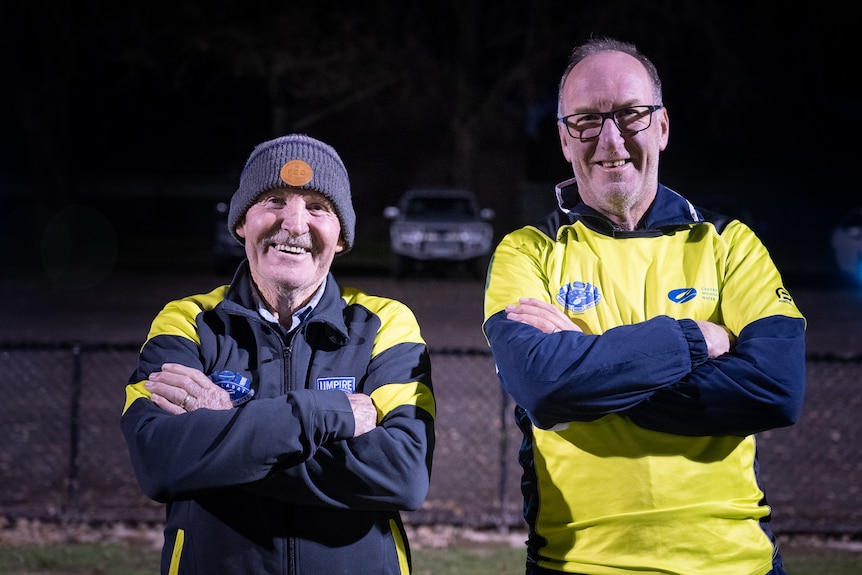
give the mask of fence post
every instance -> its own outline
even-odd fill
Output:
[[[78,482],[79,482],[77,461],[79,448],[80,422],[79,414],[82,384],[82,357],[83,349],[81,343],[74,343],[71,348],[73,363],[73,368],[71,386],[70,417],[70,436],[67,494],[67,512],[77,509]]]
[[[500,385],[499,387],[501,394],[500,427],[501,431],[500,442],[500,474],[498,504],[500,509],[499,516],[498,530],[502,533],[508,533],[508,524],[506,516],[508,505],[508,483],[507,479],[508,475],[508,431],[507,427],[509,406],[509,397],[506,391]]]

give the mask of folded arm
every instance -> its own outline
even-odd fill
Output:
[[[493,352],[503,387],[528,413],[537,426],[546,428],[572,421],[589,421],[607,414],[625,411],[647,399],[655,392],[671,385],[686,376],[694,366],[707,360],[707,346],[696,323],[691,320],[676,320],[666,316],[660,316],[641,323],[613,328],[601,335],[590,335],[571,330],[547,334],[533,326],[506,318],[505,312],[499,312],[485,322],[485,332]]]

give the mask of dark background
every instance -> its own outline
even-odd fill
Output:
[[[408,186],[426,184],[461,185],[476,190],[484,206],[495,208],[498,235],[529,221],[552,205],[552,184],[571,175],[560,154],[554,119],[557,83],[570,49],[591,34],[616,36],[637,43],[659,68],[671,121],[671,140],[662,160],[661,180],[692,199],[746,215],[784,269],[813,274],[832,267],[828,230],[857,200],[858,138],[862,117],[856,74],[859,69],[859,7],[849,3],[629,1],[610,2],[465,0],[335,1],[224,0],[220,1],[13,0],[0,7],[0,263],[7,269],[36,268],[55,284],[69,288],[91,287],[119,268],[162,269],[174,266],[209,265],[215,201],[229,199],[243,163],[256,143],[287,132],[302,131],[335,145],[350,171],[359,220],[357,249],[345,261],[372,261],[386,250],[386,222],[380,213]]]

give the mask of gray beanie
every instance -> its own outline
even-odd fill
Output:
[[[243,245],[244,240],[236,234],[236,227],[262,192],[277,188],[289,188],[319,191],[333,203],[341,225],[341,231],[344,247],[342,254],[350,250],[354,244],[355,223],[356,217],[352,203],[349,178],[345,167],[336,151],[329,145],[303,134],[292,134],[261,143],[254,148],[241,173],[239,187],[231,198],[228,225],[230,233]]]

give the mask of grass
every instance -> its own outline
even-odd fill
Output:
[[[55,544],[43,546],[0,547],[0,573],[7,575],[152,575],[159,573],[159,551],[152,548],[125,544],[82,543],[80,544]]]
[[[158,572],[159,551],[150,545],[122,543],[113,544],[93,543],[7,546],[0,547],[0,573],[14,575],[152,575]],[[441,547],[421,547],[413,550],[414,575],[522,575],[524,570],[524,549],[500,543],[460,540]],[[790,575],[858,575],[862,570],[862,551],[808,542],[783,546],[786,559],[785,567]]]
[[[414,575],[523,575],[525,550],[508,546],[479,545],[481,546],[450,548],[420,549],[414,551]],[[827,547],[821,544],[807,544],[782,545],[785,561],[785,570],[791,575],[859,575],[862,571],[862,550],[842,548]]]

